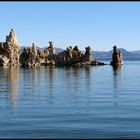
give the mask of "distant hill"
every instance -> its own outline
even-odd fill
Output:
[[[123,56],[123,59],[126,60],[140,60],[140,50],[134,51],[128,51],[122,48],[120,48],[118,49],[122,52]],[[94,57],[98,60],[111,60],[112,58],[112,56],[113,50],[109,50],[111,51],[93,51],[92,53]]]
[[[61,48],[60,48],[56,48],[56,54],[60,53],[61,52],[65,50]]]
[[[57,54],[65,50],[61,48],[56,48],[56,52]],[[20,51],[22,52],[24,48],[30,47],[32,46],[20,46]],[[37,49],[39,49],[43,51],[45,48],[48,48],[46,47],[41,48],[37,46]]]
[[[118,49],[122,52],[123,56],[123,59],[126,60],[140,60],[140,50],[132,51],[128,51],[122,48],[120,48]],[[107,60],[111,61],[112,57],[113,50],[109,50],[111,51],[92,51],[93,56],[98,60],[103,60],[101,61],[106,60]],[[57,54],[65,50],[61,48],[56,48],[56,52]],[[29,47],[27,46],[21,46],[20,49],[22,53],[24,47]],[[38,49],[43,50],[46,48],[44,47],[45,48],[41,48],[37,46]]]

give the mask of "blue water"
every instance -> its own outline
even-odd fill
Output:
[[[49,67],[41,66],[40,68],[0,67],[0,138],[140,138],[140,62],[130,61],[132,62],[127,61],[124,65],[115,69],[108,65],[103,66],[75,67]]]

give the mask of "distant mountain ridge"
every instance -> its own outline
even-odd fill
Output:
[[[123,59],[126,60],[140,60],[140,50],[130,51],[125,50],[127,49],[121,48],[117,48],[122,52],[123,56]],[[105,60],[109,60],[109,62],[112,58],[112,56],[113,50],[109,50],[111,51],[92,51],[93,56],[98,60],[103,60],[101,61]],[[56,52],[57,54],[65,50],[61,48],[56,48]],[[47,47],[45,47],[41,48],[37,46],[38,49],[43,50]],[[24,47],[29,47],[27,46],[22,46],[20,47],[21,49],[22,52]]]
[[[56,52],[57,54],[65,50],[61,48],[56,48]],[[30,47],[32,46],[20,46],[20,51],[22,52],[24,48]],[[41,48],[37,46],[36,45],[37,49],[44,51],[43,50],[46,48],[48,47],[45,47]]]
[[[122,53],[124,61],[125,60],[140,60],[140,50],[132,51],[127,51],[126,49],[122,48],[118,48]],[[93,51],[92,53],[95,58],[99,60],[111,60],[112,58],[112,56],[113,50],[109,50],[111,51]]]

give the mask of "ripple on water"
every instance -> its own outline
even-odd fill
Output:
[[[109,66],[97,67],[67,68],[47,67],[33,68],[27,69],[10,67],[12,68],[0,68],[0,112],[0,138],[140,138],[140,95],[139,76],[137,71],[140,70],[140,64],[129,62],[122,67],[116,70]],[[136,69],[133,69],[135,65]]]

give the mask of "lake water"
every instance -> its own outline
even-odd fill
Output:
[[[133,62],[126,61],[124,65],[115,69],[109,65],[101,66],[77,67],[48,67],[42,66],[39,68],[0,67],[0,138],[140,138],[140,62],[131,61]]]

